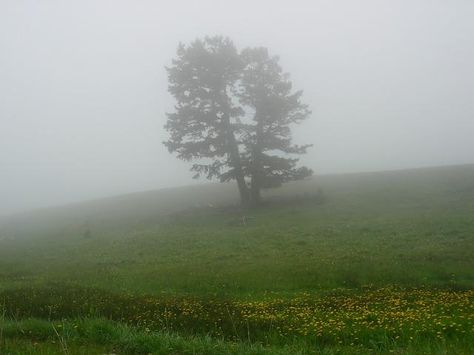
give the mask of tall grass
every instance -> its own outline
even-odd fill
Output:
[[[327,354],[391,354],[395,353],[426,354],[444,354],[448,353],[465,354],[471,354],[472,344],[461,339],[450,342],[436,342],[421,338],[404,345],[396,344],[389,339],[383,339],[365,346],[360,345],[354,346],[342,345],[328,346],[323,344],[310,346],[300,339],[290,340],[287,344],[280,346],[264,346],[258,343],[240,342],[228,342],[218,338],[206,336],[183,336],[173,333],[141,330],[118,323],[103,319],[80,319],[61,322],[61,328],[57,330],[69,345],[71,354],[100,354],[109,353],[132,354],[154,354],[211,355],[234,354],[248,355]],[[65,354],[57,340],[57,336],[50,323],[43,320],[27,319],[20,321],[3,321],[3,325],[7,339],[2,349],[2,354]]]

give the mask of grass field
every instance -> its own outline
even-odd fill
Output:
[[[0,221],[0,340],[1,354],[111,353],[210,354],[412,353],[416,354],[449,353],[471,354],[474,346],[474,165],[389,172],[320,176],[265,193],[268,204],[258,210],[244,211],[235,206],[236,192],[233,185],[208,185],[146,192],[16,215]]]

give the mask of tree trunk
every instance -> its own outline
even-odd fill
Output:
[[[236,177],[237,182],[239,190],[241,202],[242,206],[246,207],[249,206],[249,193],[248,188],[246,184],[245,180],[243,176],[238,176],[240,177]]]
[[[229,136],[230,140],[229,145],[230,143],[230,157],[235,173],[235,177],[239,190],[241,200],[241,204],[245,207],[249,205],[249,190],[245,181],[244,173],[243,172],[239,153],[237,143],[234,136],[233,132],[230,132]]]
[[[228,150],[231,164],[235,172],[235,177],[238,186],[241,202],[244,207],[248,207],[250,199],[248,186],[245,181],[245,177],[243,172],[242,167],[238,145],[236,140],[234,134],[230,120],[228,115],[224,115],[223,120],[225,124],[226,129],[227,133],[227,142],[229,145]]]
[[[262,119],[257,116],[258,112],[256,114],[257,121],[256,134],[256,143],[253,150],[253,155],[252,172],[250,197],[251,199],[251,205],[255,207],[259,206],[261,203],[261,194],[260,194],[262,182],[262,164],[263,130],[263,123]]]

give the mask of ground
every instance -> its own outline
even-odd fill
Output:
[[[474,343],[474,165],[389,172],[320,176],[265,193],[267,204],[258,209],[242,211],[235,203],[236,192],[233,185],[215,184],[134,194],[58,208],[37,211],[3,219],[0,223],[0,297],[4,310],[0,330],[0,347],[6,353],[159,353],[194,354],[379,353],[470,353]]]

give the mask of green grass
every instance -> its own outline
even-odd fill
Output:
[[[52,323],[34,319],[28,319],[18,322],[7,321],[2,324],[5,336],[15,341],[9,340],[12,351],[17,351],[17,342],[36,351],[35,347],[40,347],[46,354],[55,353],[63,353],[67,351],[74,353],[81,353],[88,354],[93,353],[102,354],[106,351],[113,352],[119,351],[132,354],[145,354],[149,353],[162,354],[174,353],[179,354],[266,354],[270,352],[262,346],[257,344],[246,344],[228,343],[205,336],[197,337],[183,337],[172,334],[137,330],[118,323],[102,319],[74,319],[70,321]],[[272,349],[272,353],[284,354],[283,349],[290,350],[290,347]]]
[[[306,294],[316,300],[330,300],[333,294],[366,295],[388,287],[404,292],[426,290],[436,295],[448,291],[457,295],[474,290],[474,165],[376,173],[324,176],[287,185],[280,189],[267,192],[266,197],[271,203],[258,210],[244,211],[231,204],[237,196],[233,185],[208,185],[135,194],[15,216],[0,222],[0,295],[9,295],[56,290],[66,303],[75,301],[68,290],[87,290],[136,300],[145,296],[154,300],[213,299],[221,302],[270,302],[276,300],[291,302]],[[366,350],[377,351],[374,341],[384,344],[382,351],[396,350],[398,345],[411,354],[434,347],[426,353],[448,351],[462,353],[468,344],[473,345],[472,327],[469,333],[452,338],[425,339],[417,335],[412,343],[395,339],[395,332],[384,340],[373,331],[360,346]],[[299,334],[296,339],[272,340],[265,342],[270,347],[296,341],[302,353],[321,345],[324,351],[358,352],[348,338],[341,344],[324,344]],[[82,310],[80,314],[55,314],[56,319],[100,315]],[[15,337],[7,337],[10,348],[32,345]],[[141,325],[112,317],[121,328],[126,323],[143,332]],[[205,336],[177,329],[173,337]],[[24,311],[28,302],[18,304],[10,300],[8,306],[16,305]],[[472,307],[457,316],[472,317]],[[49,317],[38,312],[21,316]],[[215,334],[213,340],[229,346]],[[54,347],[49,340],[40,346]],[[49,303],[58,304],[57,297]],[[7,317],[13,316],[11,306]],[[73,343],[82,344],[75,337]]]
[[[193,355],[197,354],[210,355],[234,354],[263,355],[270,354],[274,355],[299,354],[389,354],[395,353],[426,354],[470,354],[472,345],[461,340],[435,343],[424,340],[419,340],[403,345],[397,345],[388,339],[368,346],[351,346],[343,345],[333,346],[317,345],[309,346],[300,339],[293,340],[288,344],[281,346],[264,346],[258,343],[240,342],[229,342],[207,336],[200,336],[184,337],[176,334],[160,332],[153,332],[134,329],[118,323],[103,319],[91,319],[73,319],[68,321],[52,323],[34,319],[28,319],[20,321],[9,321],[0,323],[7,338],[3,341],[2,354],[16,354],[20,355],[29,354],[97,354],[112,353],[141,354],[186,354]]]

